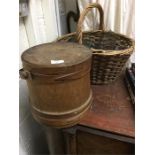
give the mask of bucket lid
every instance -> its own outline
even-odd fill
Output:
[[[64,43],[53,42],[55,43],[48,43],[35,46],[27,50],[22,54],[21,58],[24,63],[28,63],[30,65],[38,67],[43,67],[50,68],[71,66],[77,64],[78,64],[86,60],[91,57],[92,53],[91,50],[82,45],[75,43],[68,43],[62,42]]]

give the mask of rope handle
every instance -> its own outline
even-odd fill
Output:
[[[104,13],[102,8],[100,4],[96,3],[92,3],[90,4],[83,10],[81,14],[77,25],[76,36],[77,41],[81,44],[82,44],[82,26],[84,19],[88,12],[94,8],[97,8],[99,12],[100,16],[100,19],[99,30],[104,30]]]

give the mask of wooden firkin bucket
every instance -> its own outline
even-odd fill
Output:
[[[74,43],[48,43],[44,44],[38,45],[27,50],[23,53],[21,57],[23,64],[23,69],[20,70],[20,77],[27,80],[28,89],[29,89],[30,102],[32,110],[32,113],[35,119],[42,124],[60,128],[67,127],[74,125],[79,122],[80,118],[87,112],[91,104],[92,98],[92,94],[90,86],[90,80],[91,58],[92,54],[90,50],[82,45]]]

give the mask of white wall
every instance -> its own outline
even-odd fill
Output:
[[[19,25],[19,39],[20,46],[19,48],[20,54],[26,49],[35,45],[47,42],[50,42],[54,40],[58,37],[58,28],[56,16],[55,4],[55,0],[29,0],[29,12],[28,16],[24,17],[25,18],[20,18]]]

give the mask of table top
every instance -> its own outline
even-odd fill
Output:
[[[93,95],[93,103],[91,109],[81,121],[79,124],[80,125],[89,127],[114,133],[132,137],[134,138],[135,132],[135,127],[134,129],[135,124],[134,113],[134,106],[131,101],[127,88],[125,85],[124,81],[123,76],[118,79],[114,83],[106,85],[92,85]]]

